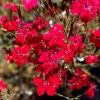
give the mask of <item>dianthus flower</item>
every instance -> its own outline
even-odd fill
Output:
[[[19,66],[22,66],[23,63],[28,63],[29,62],[29,58],[28,54],[30,53],[30,49],[29,46],[26,45],[22,47],[16,47],[16,48],[11,50],[11,51],[7,56],[7,60],[9,60],[12,64],[14,61],[15,59],[15,63]]]
[[[26,10],[30,10],[34,7],[38,5],[38,0],[23,0],[23,5],[24,5]]]
[[[84,45],[83,41],[82,36],[77,34],[78,35],[72,36],[71,35],[69,39],[70,41],[70,48],[72,48],[73,49],[75,53],[82,53],[84,46]]]
[[[48,34],[44,34],[43,37],[44,40],[48,41],[48,45],[52,47],[52,46],[56,45],[63,46],[65,45],[65,40],[64,42],[65,36],[64,32],[63,34],[64,28],[62,25],[58,24],[54,24],[50,29],[49,33]]]
[[[93,44],[94,42],[94,45],[98,48],[100,48],[100,29],[97,30],[93,32],[91,37],[90,40]]]
[[[39,73],[43,73],[47,75],[51,73],[56,74],[59,70],[60,68],[57,63],[53,61],[48,61],[50,62],[45,62],[41,64],[38,66],[37,67],[37,72]]]
[[[42,30],[46,28],[47,26],[48,24],[49,26],[49,23],[46,19],[45,21],[43,17],[38,17],[40,18],[36,18],[33,24],[33,27],[36,29]]]
[[[5,15],[1,17],[0,20],[0,25],[3,25],[7,20],[7,15],[6,17]]]
[[[40,40],[39,39],[40,37],[36,30],[33,28],[30,29],[31,25],[30,23],[26,23],[23,28],[18,28],[18,29],[16,33],[15,43],[19,46],[22,46],[25,42],[27,45],[31,45],[31,43],[34,47]]]
[[[48,52],[42,52],[42,54],[40,56],[38,61],[41,63],[37,66],[37,71],[40,73],[48,74],[51,73],[57,73],[59,69],[59,67],[57,63],[55,61],[54,63],[54,59],[53,61],[51,56],[52,56],[51,52],[52,53],[51,51],[46,51]]]
[[[8,21],[3,24],[4,28],[8,30],[6,31],[16,31],[18,28],[18,23],[16,21],[12,20],[10,21]]]
[[[72,14],[74,14],[79,15],[79,16],[81,20],[82,21],[86,23],[86,22],[90,22],[92,19],[97,17],[99,10],[100,1],[98,0],[80,0],[76,1],[73,1],[71,4],[70,10]]]
[[[88,56],[87,54],[86,61],[87,64],[97,63],[98,61],[98,56],[93,54],[89,54]]]
[[[4,9],[6,9],[10,8],[12,11],[13,12],[17,12],[18,10],[17,4],[16,6],[14,3],[7,3],[4,7]]]
[[[59,88],[60,80],[60,78],[59,77],[55,75],[56,76],[51,76],[49,79],[45,80],[41,79],[43,78],[38,77],[34,78],[34,80],[33,81],[36,86],[38,86],[37,90],[36,90],[38,95],[41,96],[45,93],[46,90],[46,93],[50,96],[54,96],[56,93],[56,89]]]
[[[69,88],[73,90],[78,89],[79,90],[84,86],[89,86],[90,84],[89,85],[89,80],[90,78],[88,74],[84,72],[79,68],[75,68],[74,72],[75,70],[75,74],[76,75],[72,76],[72,78],[68,80],[69,84],[70,84],[69,87]]]
[[[67,46],[65,49],[65,62],[67,63],[71,63],[73,60],[73,56],[74,58],[75,53],[73,49]]]
[[[89,98],[93,98],[94,96],[94,90],[96,89],[96,85],[94,83],[90,83],[90,88],[86,91],[85,95]]]
[[[0,79],[0,94],[2,91],[3,90],[7,88],[7,86],[2,79],[1,81]]]

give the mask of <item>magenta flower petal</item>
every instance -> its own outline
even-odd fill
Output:
[[[78,2],[72,2],[70,9],[71,13],[75,14],[79,14],[84,8],[84,5],[82,3]]]
[[[80,17],[81,21],[86,22],[84,23],[91,21],[92,20],[92,16],[89,10],[86,9],[80,13]]]

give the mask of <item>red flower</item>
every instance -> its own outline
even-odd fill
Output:
[[[18,7],[13,3],[7,3],[4,7],[4,9],[6,9],[10,8],[13,12],[17,12],[18,11]]]
[[[34,78],[34,80],[33,81],[36,86],[38,86],[37,90],[37,94],[40,96],[42,96],[46,90],[46,93],[50,96],[54,96],[56,92],[56,90],[59,86],[60,80],[58,76],[52,76],[47,80],[43,80],[42,78],[38,77]]]
[[[22,47],[17,47],[14,49],[10,51],[12,52],[7,55],[7,60],[11,61],[9,62],[14,62],[15,59],[15,63],[19,66],[22,66],[23,63],[28,63],[29,62],[29,58],[28,54],[30,53],[30,49],[28,45],[27,47],[26,45]]]
[[[3,90],[7,88],[7,86],[2,79],[1,81],[0,79],[0,94],[2,91]]]
[[[92,19],[97,17],[99,9],[99,6],[100,2],[97,0],[79,0],[77,1],[73,1],[71,5],[70,10],[73,14],[77,14],[78,15],[79,13],[79,16],[81,20],[81,21],[86,22],[88,22],[92,20]]]
[[[35,29],[39,29],[42,30],[46,28],[47,26],[48,24],[49,26],[49,23],[46,19],[45,21],[43,17],[38,17],[40,18],[36,18],[33,24],[33,26]]]
[[[79,91],[82,87],[82,81],[79,77],[75,76],[73,76],[72,79],[68,80],[68,81],[70,85],[69,84],[69,89],[73,90],[78,89]]]
[[[40,39],[41,35],[37,33],[37,31],[33,28],[30,29],[30,28],[32,24],[28,23],[27,23],[22,27],[24,28],[18,28],[17,32],[16,33],[17,36],[15,40],[15,43],[20,46],[24,44],[24,43],[28,45],[32,45],[34,49],[37,45],[37,43],[39,48],[39,44],[38,43],[42,41]]]
[[[100,29],[98,30],[97,30],[92,33],[92,38],[91,36],[90,41],[94,43],[94,45],[98,48],[100,48]]]
[[[38,65],[37,68],[37,72],[39,73],[43,73],[47,75],[48,74],[53,73],[54,74],[58,72],[59,71],[59,67],[58,64],[53,61],[52,62],[48,61],[50,62],[45,62],[43,63]]]
[[[24,36],[20,35],[16,37],[15,40],[15,45],[16,43],[19,47],[20,46],[24,45]]]
[[[53,33],[56,31],[59,32],[64,30],[64,27],[62,25],[58,24],[55,24],[51,27],[50,32],[54,32]]]
[[[74,35],[76,36],[70,36],[69,38],[70,42],[74,42],[75,43],[79,42],[79,43],[83,42],[82,36],[78,34]]]
[[[89,98],[93,98],[94,96],[94,92],[93,88],[89,88],[86,92],[86,96]]]
[[[96,85],[94,83],[90,83],[90,88],[85,92],[87,93],[85,93],[88,98],[93,98],[94,96],[94,90],[96,89]]]
[[[25,36],[25,41],[27,45],[29,45],[33,44],[33,45],[37,43],[39,41],[39,37],[37,31],[35,29],[31,29],[29,30],[28,30]]]
[[[62,25],[58,24],[54,24],[51,28],[48,34],[44,34],[43,37],[44,40],[47,41],[48,45],[51,47],[57,46],[58,47],[62,47],[66,45],[65,40],[64,42],[65,36],[64,32],[63,34],[64,27]]]
[[[74,50],[75,53],[79,53],[79,54],[83,52],[84,47],[84,43],[77,42],[77,43],[72,42],[70,43],[70,47],[73,51]]]
[[[71,63],[73,61],[74,53],[73,49],[72,49],[68,47],[66,47],[65,52],[65,62],[67,63]]]
[[[12,20],[13,21],[8,21],[3,24],[5,25],[3,25],[6,30],[7,28],[7,31],[16,31],[18,27],[18,25],[16,21]]]
[[[50,61],[50,58],[49,60],[51,52],[49,51],[46,52],[42,52],[39,58],[39,62],[46,62]]]
[[[26,10],[31,10],[33,6],[34,7],[38,5],[38,0],[23,0],[23,5],[24,5]]]
[[[19,16],[15,15],[14,14],[13,18],[20,26],[23,21],[25,19],[23,17],[19,18]]]
[[[69,84],[70,84],[69,87],[69,88],[73,90],[78,89],[79,90],[84,86],[90,86],[90,82],[89,81],[90,77],[87,73],[83,72],[80,68],[75,68],[74,70],[74,74],[76,75],[72,76],[72,78],[68,80]]]
[[[98,56],[93,54],[89,54],[88,56],[87,54],[86,61],[87,64],[97,63],[98,61]]]
[[[7,16],[2,16],[0,19],[0,25],[3,25],[7,20]]]
[[[83,41],[82,36],[77,34],[78,35],[72,36],[71,35],[69,39],[70,41],[70,45],[69,45],[71,49],[73,49],[75,53],[82,53],[84,46],[84,45]]]

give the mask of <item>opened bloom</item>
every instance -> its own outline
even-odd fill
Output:
[[[23,0],[23,4],[25,7],[25,8],[27,11],[32,9],[32,7],[34,7],[38,5],[38,0]]]
[[[59,86],[59,84],[60,80],[58,76],[52,76],[47,80],[43,80],[43,79],[39,77],[35,77],[33,81],[36,86],[38,86],[37,90],[37,94],[40,96],[42,96],[45,92],[46,90],[46,93],[50,96],[54,96],[56,92],[56,90]]]
[[[1,81],[0,79],[0,94],[2,91],[3,90],[7,88],[7,86],[2,79]]]
[[[97,17],[99,9],[99,4],[100,4],[99,0],[79,0],[77,1],[73,1],[70,8],[71,13],[74,14],[79,15],[79,16],[81,20],[82,21],[86,23],[87,22],[91,21],[92,19]]]
[[[97,63],[98,61],[98,56],[93,54],[89,54],[86,59],[86,63],[88,64]]]
[[[13,12],[17,12],[18,10],[17,4],[16,6],[14,3],[7,3],[4,7],[4,9],[6,9],[10,8]]]
[[[29,62],[29,58],[28,53],[29,55],[30,50],[29,46],[26,45],[21,47],[16,47],[16,48],[11,50],[11,51],[7,56],[7,60],[9,60],[12,64],[15,60],[15,62],[18,66],[22,66],[23,63],[28,63]]]
[[[94,92],[96,88],[96,85],[94,83],[90,83],[90,88],[86,91],[85,95],[89,98],[93,98],[94,96]]]
[[[6,30],[7,28],[7,31],[16,31],[18,29],[18,25],[16,21],[12,20],[13,21],[8,21],[3,24],[5,25],[3,25]]]
[[[91,37],[90,40],[96,47],[96,48],[100,48],[100,29],[97,30],[93,32]]]

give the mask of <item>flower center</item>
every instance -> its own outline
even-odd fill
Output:
[[[46,88],[50,86],[50,82],[48,81],[44,81],[43,83],[43,87]]]

